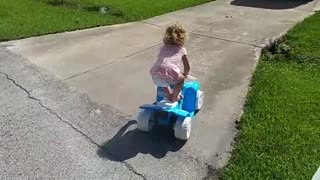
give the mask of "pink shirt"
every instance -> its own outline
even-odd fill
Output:
[[[165,45],[161,47],[157,60],[151,69],[150,72],[151,75],[157,75],[164,76],[164,78],[169,78],[173,80],[177,80],[179,78],[180,72],[180,66],[182,59],[183,56],[188,54],[187,53],[186,48],[175,45]]]

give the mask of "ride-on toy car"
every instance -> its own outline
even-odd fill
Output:
[[[156,101],[152,104],[141,105],[137,117],[137,126],[139,130],[147,132],[151,130],[156,123],[162,126],[173,127],[174,131],[175,137],[182,140],[187,140],[190,136],[192,124],[192,119],[196,112],[201,109],[203,103],[204,97],[204,93],[199,90],[200,84],[193,78],[195,80],[187,81],[185,82],[181,91],[184,98],[177,102],[172,103],[166,100],[164,91],[159,87],[157,87],[157,92]]]

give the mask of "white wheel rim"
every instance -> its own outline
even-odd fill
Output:
[[[138,115],[137,120],[138,129],[142,130],[143,131],[150,131],[152,128],[153,124],[150,120],[151,115],[152,113],[151,111],[141,110]]]
[[[175,125],[174,128],[176,138],[183,140],[188,140],[190,136],[191,132],[191,129],[192,121],[190,117],[186,117],[182,122],[182,120],[178,120]]]
[[[202,105],[203,105],[204,97],[204,93],[202,91],[198,90],[197,93],[197,105],[196,103],[197,108],[196,106],[197,110],[201,109]]]

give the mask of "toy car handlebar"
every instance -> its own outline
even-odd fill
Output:
[[[186,79],[194,81],[195,79],[196,81],[196,77],[189,75],[188,76],[187,74]]]

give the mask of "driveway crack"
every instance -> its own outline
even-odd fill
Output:
[[[72,128],[74,130],[79,133],[88,140],[89,140],[89,142],[95,145],[99,148],[104,150],[104,147],[101,146],[87,135],[69,122],[63,119],[59,114],[55,112],[51,109],[43,104],[41,100],[31,95],[30,91],[28,90],[18,83],[12,78],[7,74],[3,72],[0,72],[0,74],[4,75],[5,76],[7,80],[11,81],[15,86],[19,88],[26,93],[28,98],[38,102],[39,105],[53,115],[62,122],[66,124]],[[135,174],[145,180],[147,180],[147,178],[142,174],[138,172],[134,169],[132,165],[131,166],[128,162],[122,161],[124,162],[119,162],[121,163],[131,172]]]
[[[98,146],[100,146],[95,142],[89,137],[84,133],[78,129],[70,123],[62,118],[59,114],[55,112],[51,109],[43,104],[41,100],[31,95],[30,91],[25,88],[21,85],[19,84],[7,74],[2,72],[0,72],[2,74],[7,77],[5,78],[10,81],[17,87],[18,87],[26,93],[28,98],[38,102],[39,105],[57,118],[64,123],[65,123],[71,127],[73,129],[89,140],[92,143]]]
[[[142,174],[136,171],[133,167],[133,166],[128,163],[124,161],[125,162],[121,162],[126,166],[126,168],[135,174],[139,176],[145,180],[147,180],[147,178]]]

